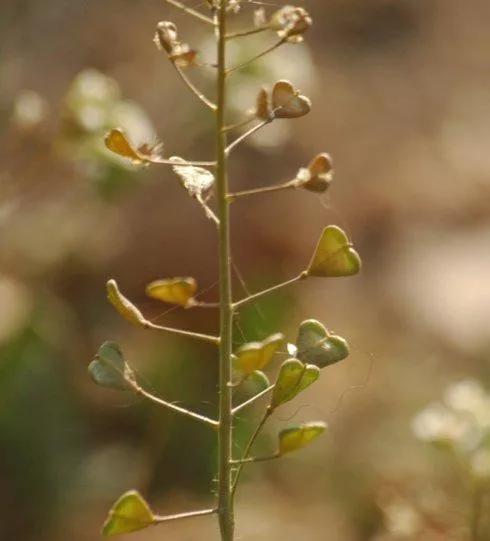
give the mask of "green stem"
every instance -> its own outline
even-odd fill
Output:
[[[244,466],[247,462],[254,444],[261,431],[272,412],[271,408],[267,408],[264,415],[250,439],[245,449],[242,457],[236,470],[235,476],[233,481],[232,494],[234,498],[239,480]]]
[[[164,516],[155,516],[155,524],[159,524],[172,521],[203,516],[209,515],[217,513],[217,509],[204,509],[206,510],[194,511],[190,512]]]
[[[222,0],[217,12],[217,32],[218,66],[217,89],[216,136],[217,167],[216,172],[216,191],[219,213],[219,271],[220,293],[220,357],[219,380],[219,423],[220,421],[218,444],[219,449],[218,482],[218,515],[222,541],[234,541],[234,515],[231,479],[232,439],[233,435],[232,428],[233,419],[232,412],[232,371],[231,367],[233,314],[231,282],[230,220],[229,213],[227,163],[226,149],[227,139],[225,131],[226,95],[226,41],[227,3]]]
[[[265,193],[275,192],[284,190],[289,189],[294,189],[298,188],[298,183],[294,180],[285,183],[274,185],[256,188],[237,192],[228,194],[230,201],[234,201],[239,198],[256,195],[261,195]]]
[[[212,419],[166,401],[155,396],[140,387],[137,383],[131,381],[127,381],[132,387],[136,394],[137,394],[156,404],[175,412],[206,424],[216,429],[219,427],[219,423]]]
[[[483,505],[483,492],[480,486],[476,486],[474,489],[472,510],[471,515],[471,541],[482,541],[483,538],[480,537],[480,523],[482,515]]]
[[[261,297],[268,294],[293,284],[299,281],[306,279],[308,275],[306,271],[303,271],[302,273],[295,277],[289,280],[276,285],[264,290],[248,296],[238,301],[233,304],[233,309],[236,310],[244,305],[255,301]]]
[[[262,52],[253,57],[247,61],[235,66],[228,69],[227,74],[233,73],[246,67],[252,63],[268,54],[275,50],[285,43],[287,43],[287,39],[283,38],[277,42],[273,45]]]
[[[226,37],[227,40],[235,39],[236,38],[249,36],[269,30],[270,30],[270,25],[266,25],[262,26],[246,30],[228,34]]]

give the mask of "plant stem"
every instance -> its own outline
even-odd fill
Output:
[[[246,408],[254,403],[261,398],[266,395],[270,392],[275,388],[275,384],[273,384],[268,387],[262,391],[252,397],[246,401],[238,405],[232,409],[232,414],[235,415],[242,410]]]
[[[141,396],[154,403],[164,407],[176,413],[179,413],[183,415],[211,426],[215,429],[219,427],[219,423],[216,421],[209,418],[186,409],[169,402],[163,400],[153,395],[142,388],[135,382],[127,381],[132,387],[136,394]]]
[[[212,110],[216,111],[217,106],[202,93],[192,82],[187,76],[182,69],[175,64],[175,62],[171,62],[182,80],[193,94],[203,103]]]
[[[294,189],[298,188],[297,180],[293,180],[285,183],[246,190],[229,194],[230,201],[234,201],[239,198],[244,197],[279,191],[290,189]]]
[[[238,301],[233,304],[233,309],[236,310],[244,305],[254,301],[263,296],[270,293],[285,287],[293,284],[299,281],[306,279],[308,275],[306,271],[303,271],[302,273],[295,277],[287,281],[283,282],[265,290],[256,293],[248,296]]]
[[[217,167],[216,172],[216,187],[219,215],[219,271],[220,293],[220,347],[219,380],[219,419],[220,424],[218,442],[218,515],[222,541],[234,541],[234,515],[231,479],[232,440],[233,436],[232,395],[232,371],[231,367],[233,315],[231,281],[231,266],[229,202],[227,198],[228,189],[227,158],[226,152],[227,138],[224,131],[226,108],[226,43],[227,1],[221,0],[217,13],[217,45],[218,67],[217,83],[216,140]]]
[[[177,0],[164,0],[169,4],[180,9],[186,13],[193,16],[201,21],[209,24],[214,25],[214,21],[210,18],[204,15],[198,11],[191,8],[187,6],[181,2]]]
[[[142,323],[143,328],[161,331],[171,333],[178,335],[201,340],[218,345],[220,342],[220,338],[216,336],[207,335],[190,331],[167,327],[155,324],[147,320]]]
[[[155,516],[155,523],[158,524],[171,521],[183,519],[209,515],[217,513],[217,509],[206,509],[204,510],[196,511],[164,516]]]
[[[480,523],[482,514],[483,504],[483,492],[481,487],[477,486],[472,490],[474,491],[473,496],[472,508],[471,517],[471,541],[481,541],[480,536]]]
[[[250,457],[239,460],[232,461],[232,464],[239,464],[237,465],[265,462],[281,458],[281,454],[278,452],[272,455],[255,457]]]
[[[272,122],[272,118],[271,120],[265,120],[256,125],[233,141],[226,149],[226,153],[227,155],[237,146],[246,139],[268,124]]]
[[[226,74],[230,74],[238,70],[242,69],[246,67],[255,61],[261,58],[270,53],[288,41],[283,38],[270,47],[264,51],[258,54],[247,61],[235,66],[228,69]]]
[[[263,417],[251,437],[244,451],[243,455],[237,468],[233,482],[232,493],[234,499],[234,497],[238,483],[240,477],[244,466],[249,456],[253,446],[262,429],[272,412],[271,408],[267,408],[265,412]]]
[[[227,40],[234,39],[236,38],[249,36],[269,30],[270,30],[270,26],[269,25],[265,25],[263,26],[257,27],[247,30],[237,32],[228,34],[226,37]]]

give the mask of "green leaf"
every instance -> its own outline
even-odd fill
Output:
[[[111,509],[102,530],[103,536],[110,536],[133,532],[149,527],[155,523],[156,519],[147,503],[137,491],[132,490],[125,493],[117,500]]]
[[[288,428],[280,432],[279,437],[279,454],[282,455],[296,451],[308,445],[323,433],[328,426],[322,422],[310,422],[294,427]]]
[[[360,257],[353,247],[345,232],[337,226],[332,225],[325,228],[317,245],[315,253],[311,261],[307,273],[312,276],[323,277],[338,277],[355,275],[360,272],[361,266],[361,261]]]
[[[178,305],[184,307],[192,306],[193,297],[197,290],[197,284],[195,278],[187,277],[183,278],[179,277],[175,278],[158,280],[154,281],[147,285],[146,292],[149,297],[165,302]]]
[[[131,369],[125,361],[122,353],[118,345],[112,342],[105,342],[100,347],[93,361],[88,365],[88,370],[95,383],[104,387],[119,390],[127,390],[131,387],[125,378],[132,378],[133,374]]]
[[[268,365],[277,351],[284,345],[285,341],[284,335],[280,333],[277,333],[272,335],[260,342],[252,342],[244,345],[236,351],[236,355],[237,359],[236,364],[237,368],[247,375],[248,375],[257,370],[261,370]]]
[[[148,323],[140,310],[134,305],[121,293],[115,280],[111,279],[106,283],[107,297],[109,301],[126,320],[138,326],[144,326]]]
[[[349,354],[349,347],[347,341],[341,337],[329,333],[322,323],[314,319],[310,319],[301,323],[296,344],[298,349],[297,356],[301,361],[313,364],[321,368],[338,362],[346,358]]]
[[[314,365],[307,365],[296,359],[288,359],[282,364],[274,389],[271,402],[271,409],[275,409],[280,405],[293,399],[301,392],[312,384],[319,378],[320,372],[319,368]]]

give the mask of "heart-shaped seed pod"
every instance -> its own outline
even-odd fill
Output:
[[[296,186],[317,193],[324,193],[329,187],[333,179],[333,169],[331,157],[326,153],[322,153],[315,157],[306,168],[301,168],[298,172],[295,181]]]
[[[305,96],[300,94],[300,93],[288,80],[281,80],[276,82],[272,91],[272,106],[274,118],[284,118],[288,119],[301,117],[309,113],[311,109],[311,101]]]
[[[320,277],[338,277],[351,276],[360,272],[361,266],[361,260],[359,255],[353,247],[345,232],[335,225],[326,226],[318,243],[313,257],[307,271],[308,275]]]
[[[321,368],[334,364],[346,358],[349,354],[349,347],[346,340],[329,332],[321,322],[311,319],[302,322],[300,326],[296,345],[297,347],[297,356],[302,362],[313,364]]]

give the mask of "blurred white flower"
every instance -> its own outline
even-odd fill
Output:
[[[490,448],[488,445],[486,448],[482,448],[476,451],[472,457],[471,462],[471,469],[474,476],[482,480],[490,481]]]
[[[13,115],[12,119],[16,126],[26,129],[33,128],[45,120],[49,112],[49,107],[46,101],[37,93],[31,90],[23,90],[16,97],[13,107]]]
[[[469,428],[467,420],[463,417],[456,414],[448,409],[443,405],[439,403],[433,403],[428,406],[413,418],[412,429],[416,437],[424,441],[446,443],[457,443],[463,439],[467,433]]]
[[[400,502],[391,503],[383,509],[385,516],[385,524],[387,529],[394,537],[401,538],[411,538],[418,533],[421,528],[421,520],[419,514],[410,506]]]
[[[475,380],[464,380],[450,386],[445,393],[445,401],[448,406],[456,411],[465,412],[473,416],[475,422],[478,428],[484,430],[490,428],[490,396],[479,382]]]

